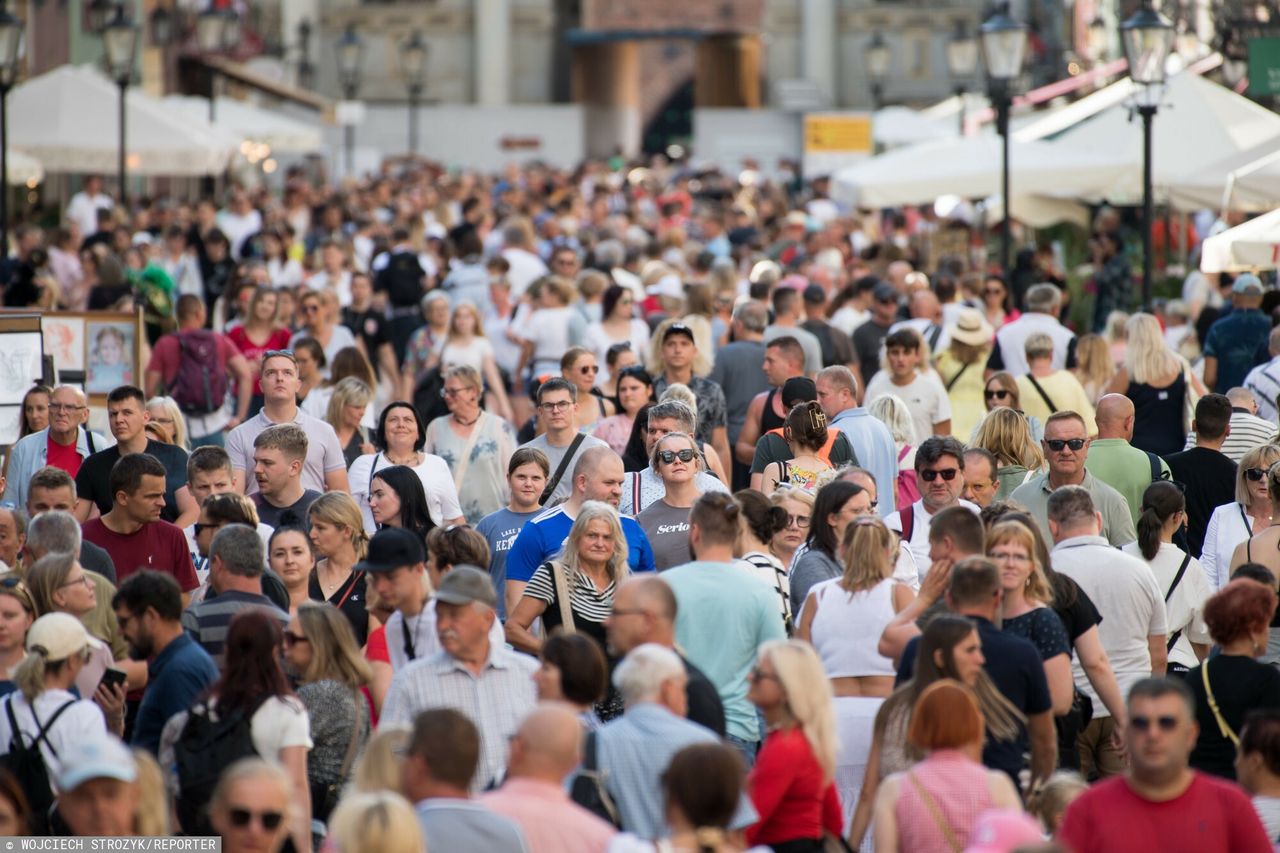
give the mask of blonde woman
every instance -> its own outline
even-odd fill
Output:
[[[459,302],[453,310],[445,341],[438,353],[431,356],[428,361],[428,369],[439,366],[446,370],[453,367],[468,367],[482,377],[487,388],[491,406],[503,418],[509,421],[513,419],[512,409],[495,358],[493,346],[485,335],[481,316],[476,306],[469,302]]]
[[[1151,314],[1139,313],[1130,316],[1125,325],[1127,341],[1124,363],[1108,385],[1107,392],[1124,394],[1133,401],[1135,412],[1134,428],[1130,443],[1133,447],[1162,456],[1182,451],[1190,424],[1189,412],[1194,411],[1194,401],[1206,393],[1203,384],[1195,377],[1186,361],[1168,347],[1158,320]]]
[[[134,833],[139,836],[158,837],[171,835],[169,800],[163,772],[154,755],[146,749],[135,748],[130,751],[137,767],[138,806],[134,826]]]
[[[304,346],[309,350],[308,355],[315,356],[314,369],[316,380],[321,375],[321,368],[326,368],[326,380],[311,387],[299,407],[302,411],[319,419],[327,419],[330,401],[338,383],[346,377],[356,378],[372,389],[377,387],[376,373],[364,352],[355,346],[344,348],[331,358],[316,348],[320,345],[309,339],[304,339],[303,345],[298,347],[296,354],[302,352]],[[372,411],[367,408],[362,415],[361,425],[371,430],[375,424]],[[324,358],[323,364],[319,359]]]
[[[1001,371],[993,374],[985,380],[983,396],[987,413],[997,408],[1011,408],[1026,418],[1034,439],[1038,444],[1043,436],[1043,425],[1040,419],[1026,414],[1022,407],[1021,394],[1017,380],[1009,372]]]
[[[665,402],[669,400],[675,400],[683,403],[688,406],[696,421],[698,413],[698,399],[692,390],[686,385],[682,383],[671,383],[662,393],[658,402]],[[728,482],[720,457],[714,446],[709,442],[699,440],[698,445],[709,472],[714,475],[722,482]]]
[[[329,364],[333,363],[334,359],[340,350],[356,346],[355,338],[351,331],[339,323],[340,317],[339,297],[329,290],[307,292],[301,299],[301,309],[303,313],[303,326],[291,339],[290,346],[295,345],[296,341],[304,337],[314,339],[321,347]],[[330,374],[327,368],[322,370],[324,378],[328,379]]]
[[[157,423],[166,428],[175,445],[190,450],[187,426],[183,415],[176,402],[169,396],[159,396],[149,399],[146,405],[147,412],[151,417],[151,421]]]
[[[867,406],[868,413],[885,423],[893,438],[897,452],[898,468],[899,472],[914,472],[917,438],[913,421],[910,411],[904,402],[894,394],[885,394]],[[895,506],[909,506],[917,497],[901,489],[900,480],[892,486],[897,489]],[[882,488],[888,488],[890,484],[877,484]]]
[[[426,853],[425,841],[414,809],[405,798],[394,792],[383,791],[352,794],[344,798],[332,817],[327,843],[333,853]]]
[[[748,791],[760,819],[745,832],[748,843],[778,849],[789,844],[819,844],[827,832],[839,837],[843,830],[843,819],[833,778],[836,764],[836,734],[831,687],[817,653],[809,644],[799,640],[772,641],[761,646],[756,664],[749,674],[748,698],[761,711],[768,731],[747,780]]]
[[[636,516],[636,520],[647,536],[651,545],[657,570],[662,571],[691,561],[688,520],[692,507],[702,493],[696,479],[704,467],[693,436],[682,432],[671,432],[658,439],[651,453],[650,466],[664,486],[665,493]]]
[[[1270,527],[1273,521],[1273,510],[1267,487],[1267,473],[1280,459],[1280,446],[1268,444],[1253,449],[1245,454],[1237,467],[1235,487],[1235,501],[1215,508],[1207,524],[1200,562],[1212,590],[1220,589],[1229,581],[1232,556],[1236,548],[1256,533]]]
[[[355,569],[355,565],[364,559],[367,553],[368,539],[359,507],[350,495],[338,492],[329,492],[316,499],[307,510],[310,523],[309,537],[317,560],[310,577],[308,593],[311,600],[331,603],[347,617],[355,633],[358,645],[363,646],[369,631],[379,626],[377,619],[369,615],[359,594],[365,587],[364,571]]]
[[[972,446],[985,449],[995,456],[998,467],[996,473],[998,485],[995,501],[1004,501],[1018,487],[1030,479],[1044,467],[1044,457],[1039,445],[1034,439],[1027,418],[1011,408],[1002,407],[991,410],[979,425],[976,433],[970,442]]]
[[[410,727],[391,724],[379,725],[368,741],[353,773],[351,789],[356,792],[390,791],[403,794],[403,777],[402,772],[403,756],[408,747],[412,731]]]
[[[1105,393],[1116,373],[1117,368],[1105,339],[1099,334],[1087,334],[1078,338],[1076,347],[1077,365],[1074,372],[1092,403],[1096,404],[1097,400]]]
[[[338,381],[334,387],[327,406],[326,420],[334,429],[343,450],[344,459],[348,467],[361,455],[377,452],[369,439],[367,430],[362,422],[374,397],[373,388],[360,379],[349,376]]]
[[[777,530],[769,541],[769,552],[789,570],[797,551],[805,542],[809,534],[815,502],[814,494],[789,484],[781,484],[770,495],[771,504],[782,509],[786,514],[786,524]]]
[[[1003,593],[1001,601],[1002,630],[1028,640],[1041,655],[1055,716],[1070,712],[1074,691],[1071,663],[1071,644],[1061,620],[1051,607],[1054,598],[1053,591],[1039,558],[1034,537],[1026,527],[1018,522],[1010,521],[996,524],[986,536],[986,553],[999,570]]]

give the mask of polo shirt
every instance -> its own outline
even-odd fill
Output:
[[[1266,346],[1271,329],[1271,320],[1259,309],[1237,309],[1213,323],[1206,335],[1203,350],[1205,357],[1214,357],[1217,361],[1217,376],[1213,391],[1224,394],[1231,388],[1242,385],[1250,369],[1256,364],[1258,351]]]
[[[109,484],[111,470],[120,457],[120,450],[118,444],[91,455],[85,459],[75,477],[77,497],[94,501],[100,513],[105,514],[111,510],[114,500]],[[165,507],[160,518],[170,522],[176,521],[179,515],[176,499],[176,492],[187,484],[187,464],[188,454],[180,447],[148,439],[144,452],[161,462],[165,469]]]
[[[896,446],[891,433],[886,425],[862,407],[855,407],[836,413],[830,424],[841,431],[848,439],[856,459],[856,464],[870,472],[877,484],[878,513],[885,519],[896,510],[895,499],[896,478],[899,470]]]
[[[1136,529],[1130,512],[1124,498],[1113,488],[1095,477],[1086,469],[1081,485],[1091,494],[1096,510],[1103,515],[1103,534],[1110,543],[1117,548],[1136,540]],[[1053,538],[1048,526],[1047,508],[1048,498],[1053,490],[1049,485],[1048,471],[1038,474],[1015,489],[1009,496],[1009,500],[1026,508],[1039,525],[1046,542],[1052,542]]]
[[[1132,520],[1135,526],[1140,515],[1143,496],[1153,480],[1152,475],[1151,458],[1143,451],[1134,447],[1122,438],[1094,439],[1089,446],[1088,459],[1088,470],[1094,477],[1115,489],[1128,503]],[[1157,465],[1162,479],[1171,479],[1171,470],[1168,464],[1157,456]]]
[[[148,664],[148,682],[135,719],[131,743],[155,754],[159,752],[161,733],[166,722],[175,714],[189,709],[197,697],[218,678],[220,672],[210,656],[188,633],[180,633]]]
[[[561,505],[544,510],[525,525],[511,546],[506,563],[506,580],[527,583],[539,565],[563,551],[574,521]],[[627,516],[621,516],[621,528],[628,545],[628,562],[631,572],[655,572],[654,555],[647,536],[635,520]]]
[[[347,468],[343,450],[331,425],[298,409],[291,422],[303,428],[309,438],[307,453],[301,477],[303,488],[326,492],[325,475],[330,472]],[[226,449],[235,470],[243,474],[245,479],[245,494],[251,496],[259,490],[256,480],[252,475],[253,467],[254,442],[261,433],[277,423],[268,419],[265,409],[231,431],[226,438]]]
[[[612,825],[571,800],[563,784],[526,777],[507,779],[498,789],[482,795],[480,802],[499,814],[511,818],[520,826],[530,847],[536,851],[559,851],[563,853],[593,853],[606,848],[617,831]]]

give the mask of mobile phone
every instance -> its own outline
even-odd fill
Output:
[[[99,686],[107,685],[114,686],[123,686],[126,680],[126,673],[120,670],[111,668],[105,670],[101,680]]]

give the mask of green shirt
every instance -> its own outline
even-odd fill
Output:
[[[1127,501],[1132,521],[1135,525],[1140,513],[1143,495],[1152,481],[1152,470],[1150,458],[1147,453],[1134,447],[1122,438],[1096,439],[1090,444],[1088,454],[1088,471],[1095,477],[1115,489]],[[1156,456],[1162,478],[1171,479],[1170,466]]]
[[[1080,485],[1091,494],[1096,510],[1101,513],[1103,521],[1102,535],[1116,548],[1137,540],[1136,529],[1124,497],[1113,488],[1095,477],[1086,468],[1084,480]],[[1048,525],[1047,510],[1048,499],[1052,490],[1048,484],[1048,472],[1043,472],[1014,490],[1010,497],[1011,501],[1024,507],[1036,519],[1047,542],[1053,541]]]

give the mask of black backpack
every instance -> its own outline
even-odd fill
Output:
[[[5,702],[5,707],[11,729],[11,739],[8,753],[0,758],[0,764],[13,775],[20,789],[25,792],[31,809],[31,833],[39,835],[45,834],[48,828],[47,819],[54,801],[49,774],[39,745],[42,741],[56,759],[57,754],[47,737],[55,722],[76,700],[72,699],[60,706],[45,723],[41,724],[32,705],[32,715],[37,725],[37,734],[30,743],[24,745],[12,704],[13,693]]]
[[[213,720],[208,703],[202,703],[193,707],[174,747],[174,754],[178,780],[176,809],[182,833],[188,836],[215,836],[209,817],[208,808],[215,788],[224,770],[239,759],[258,756],[251,734],[251,720],[256,707],[247,713],[242,708]]]
[[[424,293],[423,284],[425,273],[416,254],[409,251],[391,252],[386,267],[377,274],[377,289],[386,291],[392,307],[405,307],[417,305]]]

